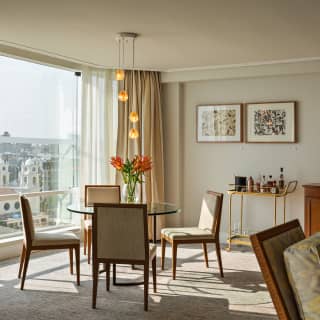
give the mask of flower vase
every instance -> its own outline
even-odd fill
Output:
[[[121,198],[122,202],[129,203],[135,203],[139,202],[139,189],[137,184],[133,187],[129,188],[128,185],[128,184],[124,184],[122,188]]]

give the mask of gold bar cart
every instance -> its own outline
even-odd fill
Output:
[[[292,193],[296,190],[298,182],[299,181],[295,180],[289,182],[285,188],[280,193],[274,194],[270,192],[254,192],[242,191],[228,190],[227,192],[229,196],[229,228],[228,232],[229,234],[227,251],[231,251],[231,244],[234,244],[252,246],[249,239],[249,235],[243,233],[243,200],[244,196],[251,196],[262,197],[267,198],[265,197],[273,198],[274,208],[274,217],[273,221],[274,227],[277,223],[277,198],[283,198],[283,223],[287,222],[286,221],[286,198],[288,194]],[[234,233],[232,230],[232,200],[235,195],[240,196],[240,227],[239,233]]]

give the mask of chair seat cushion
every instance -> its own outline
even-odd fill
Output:
[[[33,247],[34,246],[45,246],[64,245],[68,245],[79,244],[80,240],[75,234],[71,232],[57,233],[41,232],[37,232],[32,242]]]
[[[202,229],[195,227],[185,227],[181,228],[166,228],[161,230],[161,234],[172,240],[183,240],[202,239],[209,239],[213,240],[214,239],[213,235],[211,231]]]
[[[90,219],[86,220],[84,220],[84,225],[85,229],[92,229],[92,220]]]
[[[284,252],[284,258],[289,281],[294,292],[300,315],[302,319],[320,319],[320,295],[319,291],[320,285],[320,233],[316,233],[310,237],[288,247]]]
[[[156,256],[157,246],[154,244],[149,244],[149,260],[151,260]]]

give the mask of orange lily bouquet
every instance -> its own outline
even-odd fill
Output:
[[[122,158],[118,156],[111,158],[111,164],[117,171],[121,172],[122,177],[124,182],[127,186],[127,202],[135,202],[135,195],[136,183],[143,183],[142,177],[146,172],[152,170],[152,165],[151,158],[148,156],[137,155],[131,160],[128,159],[124,162]]]

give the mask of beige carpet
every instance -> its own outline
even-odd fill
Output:
[[[75,282],[75,277],[69,274],[68,253],[62,251],[49,254],[37,253],[32,254],[24,292],[20,290],[17,278],[18,264],[18,259],[9,260],[0,262],[0,320],[58,319],[62,320],[89,319],[208,319],[241,319],[245,320],[258,319],[277,319],[269,294],[264,284],[254,255],[250,251],[244,252],[238,251],[229,253],[224,251],[222,255],[225,273],[225,278],[220,278],[218,272],[215,251],[209,251],[210,269],[205,269],[201,247],[195,246],[181,246],[178,250],[178,257],[177,280],[172,280],[170,271],[171,261],[171,249],[167,248],[166,270],[161,272],[159,258],[157,271],[158,287],[157,295],[152,293],[152,282],[150,286],[149,312],[143,312],[143,286],[124,287],[112,286],[110,292],[105,292],[105,276],[101,274],[96,311],[91,308],[91,270],[83,255],[81,267],[81,287],[76,287]],[[142,272],[126,266],[118,266],[118,278],[141,279]],[[158,257],[160,252],[158,247]]]

